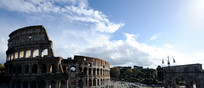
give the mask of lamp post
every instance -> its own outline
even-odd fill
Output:
[[[169,57],[168,55],[167,59],[162,59],[162,64],[164,64],[164,60],[167,60],[168,68],[170,66],[170,62],[172,59],[174,64],[176,62],[174,58],[173,57]]]
[[[168,61],[167,62],[168,68],[168,84],[170,84],[170,88],[171,88],[171,83],[169,83],[170,81],[170,65],[171,63],[170,62],[172,59],[174,64],[176,62],[174,58],[173,57],[169,57],[168,55],[167,59],[162,59],[162,64],[164,64],[164,60]]]

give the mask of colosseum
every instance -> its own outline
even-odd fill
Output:
[[[61,57],[55,57],[52,47],[52,42],[49,38],[45,28],[41,25],[36,25],[38,26],[31,26],[18,29],[14,31],[9,35],[8,44],[8,50],[6,51],[7,59],[6,57],[5,70],[5,75],[8,79],[7,86],[6,88],[97,88],[104,88],[108,87],[108,83],[110,82],[110,65],[108,62],[101,59],[91,57],[81,56],[76,55],[72,58],[64,59]]]

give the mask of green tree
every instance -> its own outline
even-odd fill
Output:
[[[113,67],[112,69],[111,67],[110,75],[111,73],[111,77],[118,78],[120,75],[120,68],[118,67]]]
[[[6,67],[0,63],[0,69],[4,69]]]

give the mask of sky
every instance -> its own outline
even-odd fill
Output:
[[[156,68],[158,65],[167,66],[167,57],[175,58],[176,62],[175,64],[171,59],[171,65],[178,65],[199,63],[204,64],[204,40],[203,42],[204,34],[204,0],[0,0],[0,63],[5,63],[6,59],[7,41],[9,39],[8,35],[15,30],[23,27],[35,25],[43,25],[47,31],[49,37],[53,42],[53,48],[55,55],[63,57],[64,59],[78,55],[94,57],[103,59],[109,62],[113,66],[131,66],[135,65],[152,68]],[[164,59],[166,63],[162,64],[162,59]]]

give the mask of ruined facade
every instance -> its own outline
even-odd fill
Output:
[[[173,66],[163,67],[163,79],[164,87],[167,88],[180,88],[179,86],[181,85],[186,87],[184,88],[204,88],[204,83],[203,85],[204,79],[204,71],[202,69],[202,64],[187,64],[189,65],[185,65]]]
[[[62,57],[55,57],[54,54],[52,47],[52,42],[49,38],[47,33],[44,27],[40,25],[38,26],[32,26],[21,28],[17,30],[16,30],[9,35],[8,46],[8,50],[6,51],[7,59],[6,57],[5,70],[5,76],[8,77],[7,88],[94,88],[98,86],[102,88],[106,87],[109,82],[110,76],[110,64],[106,61],[96,58],[81,56],[74,56],[74,58],[63,59]]]

